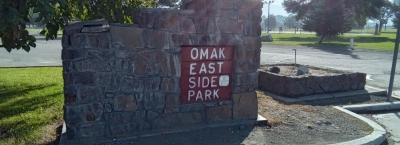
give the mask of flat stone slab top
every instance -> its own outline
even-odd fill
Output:
[[[321,94],[334,93],[358,90],[364,90],[366,82],[366,73],[356,73],[324,68],[320,68],[311,66],[307,66],[295,64],[277,64],[275,65],[263,65],[259,71],[259,88],[264,91],[268,91],[268,92],[282,96],[295,98],[297,97]]]

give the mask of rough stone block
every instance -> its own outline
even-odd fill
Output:
[[[161,78],[159,77],[156,77],[152,78],[147,78],[143,80],[143,85],[142,83],[144,90],[144,91],[149,92],[159,91],[160,90]]]
[[[157,64],[157,67],[159,71],[159,75],[164,77],[167,76],[176,76],[176,70],[174,68],[176,67],[173,61],[173,56],[170,54],[164,52],[158,51],[160,52],[155,53],[155,58],[157,58],[159,60]]]
[[[222,34],[220,38],[217,43],[221,45],[228,45],[239,46],[243,44],[243,39],[242,41],[241,35],[237,34]]]
[[[231,105],[227,105],[225,106],[211,107],[207,108],[206,112],[207,120],[209,123],[218,122],[226,122],[232,120],[232,107]]]
[[[217,4],[220,9],[235,9],[238,2],[238,0],[217,0]]]
[[[188,40],[189,36],[188,35],[180,34],[172,34],[170,38],[170,47],[180,47],[182,45],[189,45],[189,38]]]
[[[242,40],[243,38],[243,43],[246,48],[247,46],[247,49],[260,49],[261,47],[261,38],[259,37],[243,37]]]
[[[258,111],[258,104],[257,99],[257,95],[253,90],[253,92],[237,94],[233,94],[233,119],[238,120],[253,120],[257,119]]]
[[[64,101],[66,105],[72,105],[76,103],[77,101],[77,91],[75,87],[73,86],[64,86],[64,97],[65,101]]]
[[[89,137],[104,137],[105,133],[105,123],[99,122],[101,123],[94,123],[88,124],[84,124],[79,127],[79,137],[84,137],[82,138]]]
[[[257,58],[255,58],[257,57],[250,59],[246,61],[247,60],[237,61],[235,63],[237,67],[235,67],[235,73],[247,73],[256,72],[259,67],[259,63],[260,64]]]
[[[160,113],[156,111],[146,111],[146,117],[147,121],[152,121],[159,117],[160,115]]]
[[[96,102],[100,101],[103,97],[103,94],[101,89],[97,87],[80,86],[78,90],[78,95],[77,99],[79,104],[83,104],[87,103]]]
[[[168,40],[169,40],[168,36],[169,36],[167,32],[162,31],[146,30],[144,32],[144,36],[145,46],[148,48],[164,49],[168,49],[169,48],[169,44]]]
[[[203,35],[200,37],[199,44],[208,45],[214,45],[218,44],[218,36],[216,35],[210,34],[208,35]]]
[[[134,135],[140,132],[141,130],[142,132],[144,127],[145,128],[150,129],[150,124],[147,123],[142,121],[143,122],[131,122],[123,124],[115,124],[110,126],[110,131],[109,136],[112,137],[118,137],[130,135]]]
[[[238,22],[237,20],[226,18],[218,18],[220,17],[216,18],[217,28],[221,33],[226,34],[241,34],[243,31],[243,24]]]
[[[87,48],[102,49],[109,49],[111,45],[110,46],[110,41],[111,39],[109,33],[91,33],[89,34],[85,34],[83,38],[85,39],[84,42],[83,48]]]
[[[153,128],[160,129],[166,128],[177,127],[183,128],[187,126],[199,124],[204,123],[204,121],[203,114],[199,112],[189,112],[187,113],[178,113],[164,114],[154,121]]]
[[[182,2],[181,9],[186,10],[191,10],[195,11],[196,15],[200,16],[198,17],[212,16],[218,8],[219,7],[216,3],[217,0],[186,0]]]
[[[235,74],[233,78],[233,79],[235,86],[241,86],[252,85],[256,85],[257,87],[258,78],[258,74],[257,72],[253,72],[251,73]]]
[[[147,110],[163,110],[165,106],[165,94],[157,92],[148,92],[150,93],[146,93],[144,97],[144,108]]]
[[[114,26],[112,26],[111,29],[111,36],[113,45],[117,44],[122,48],[129,48],[133,49],[138,48],[144,48],[145,44],[143,37],[143,29],[134,27],[124,27],[118,26],[120,27]]]
[[[67,126],[75,126],[81,124],[89,123],[94,122],[98,122],[102,118],[103,112],[103,105],[100,103],[93,103],[91,104],[87,104],[75,106],[65,106],[65,113],[64,117],[66,121]]]
[[[165,101],[165,108],[164,112],[167,113],[178,112],[179,110],[178,108],[180,104],[179,99],[180,99],[178,94],[170,93],[168,94],[166,94]]]
[[[123,124],[138,121],[143,120],[146,116],[146,112],[144,111],[136,111],[134,112],[119,112],[105,113],[104,115],[104,119],[107,123],[107,124],[111,125],[118,124]]]
[[[169,68],[171,67],[169,61],[169,55],[164,52],[160,51],[162,50],[158,50],[156,51],[143,51],[137,54],[134,59],[133,62],[134,69],[133,70],[135,75],[139,75],[143,76],[148,75],[157,75],[168,76],[168,74],[170,74],[173,69]]]
[[[175,13],[160,13],[156,14],[151,14],[156,17],[156,20],[154,22],[154,28],[160,30],[171,32],[176,32],[179,30],[180,24],[179,25],[181,17]]]
[[[195,25],[192,19],[190,18],[181,18],[179,26],[180,26],[179,32],[185,34],[191,34],[196,33],[196,30]]]
[[[94,83],[95,79],[94,74],[96,73],[90,72],[79,72],[77,73],[73,73],[73,75],[74,75],[72,79],[73,79],[73,83],[76,84],[88,85],[92,85]]]
[[[244,23],[244,35],[249,36],[253,36],[257,37],[261,36],[261,27],[260,22],[258,22],[246,20],[247,21],[243,21]]]
[[[130,112],[136,111],[138,107],[137,106],[136,98],[133,96],[118,96],[114,98],[114,110],[117,111],[132,111]]]
[[[263,4],[261,0],[241,0],[238,2],[239,14],[239,18],[242,19],[246,19],[261,22],[261,20],[262,8]]]
[[[214,17],[196,17],[195,19],[194,17],[194,22],[197,34],[198,33],[203,33],[201,34],[210,33],[215,33],[216,29],[216,23]]]
[[[165,92],[171,92],[173,93],[178,91],[178,89],[179,79],[177,78],[163,78],[161,81],[161,90]]]
[[[71,47],[68,48],[75,49],[79,49],[83,48],[84,44],[85,46],[86,40],[85,34],[81,33],[71,33],[73,34],[67,36],[69,36],[69,42],[68,42]]]

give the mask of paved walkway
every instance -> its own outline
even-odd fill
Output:
[[[393,53],[389,52],[380,52],[362,49],[357,49],[353,50],[345,48],[326,48],[294,46],[283,46],[267,45],[263,45],[261,55],[261,64],[288,63],[294,63],[294,52],[293,48],[297,50],[297,63],[316,66],[333,68],[343,70],[363,72],[368,74],[367,82],[369,85],[385,89],[387,88],[391,67]],[[400,90],[400,61],[398,61],[396,78],[395,87],[396,90]],[[399,96],[400,92],[396,91],[395,93]]]
[[[389,133],[390,134],[389,139],[388,141],[389,145],[396,145],[400,144],[400,124],[399,126],[400,120],[400,112],[396,112],[394,113],[389,113],[373,115],[373,117],[378,123],[383,125]]]

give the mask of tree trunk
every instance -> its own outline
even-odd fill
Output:
[[[387,30],[387,24],[385,24],[384,27],[385,33]]]
[[[318,44],[322,44],[323,41],[325,37],[325,34],[322,34],[320,37],[319,42],[318,40]]]
[[[379,21],[379,33],[383,32],[382,31],[382,30],[384,23],[383,21]]]
[[[374,35],[379,35],[379,24],[377,23],[376,22]]]

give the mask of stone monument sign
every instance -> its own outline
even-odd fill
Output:
[[[184,46],[181,52],[181,77],[180,81],[181,93],[181,103],[196,103],[230,100],[232,93],[232,86],[230,80],[232,76],[233,69],[233,47],[221,46]]]
[[[63,48],[62,53],[65,97],[64,116],[66,127],[66,132],[61,139],[61,144],[124,144],[129,138],[146,135],[157,134],[191,128],[199,128],[221,124],[253,123],[257,118],[257,99],[255,91],[257,86],[261,42],[260,37],[261,29],[260,25],[262,4],[261,0],[183,0],[180,9],[141,9],[134,13],[135,23],[131,25],[113,24],[103,21],[94,21],[71,24],[65,28],[62,42]]]

